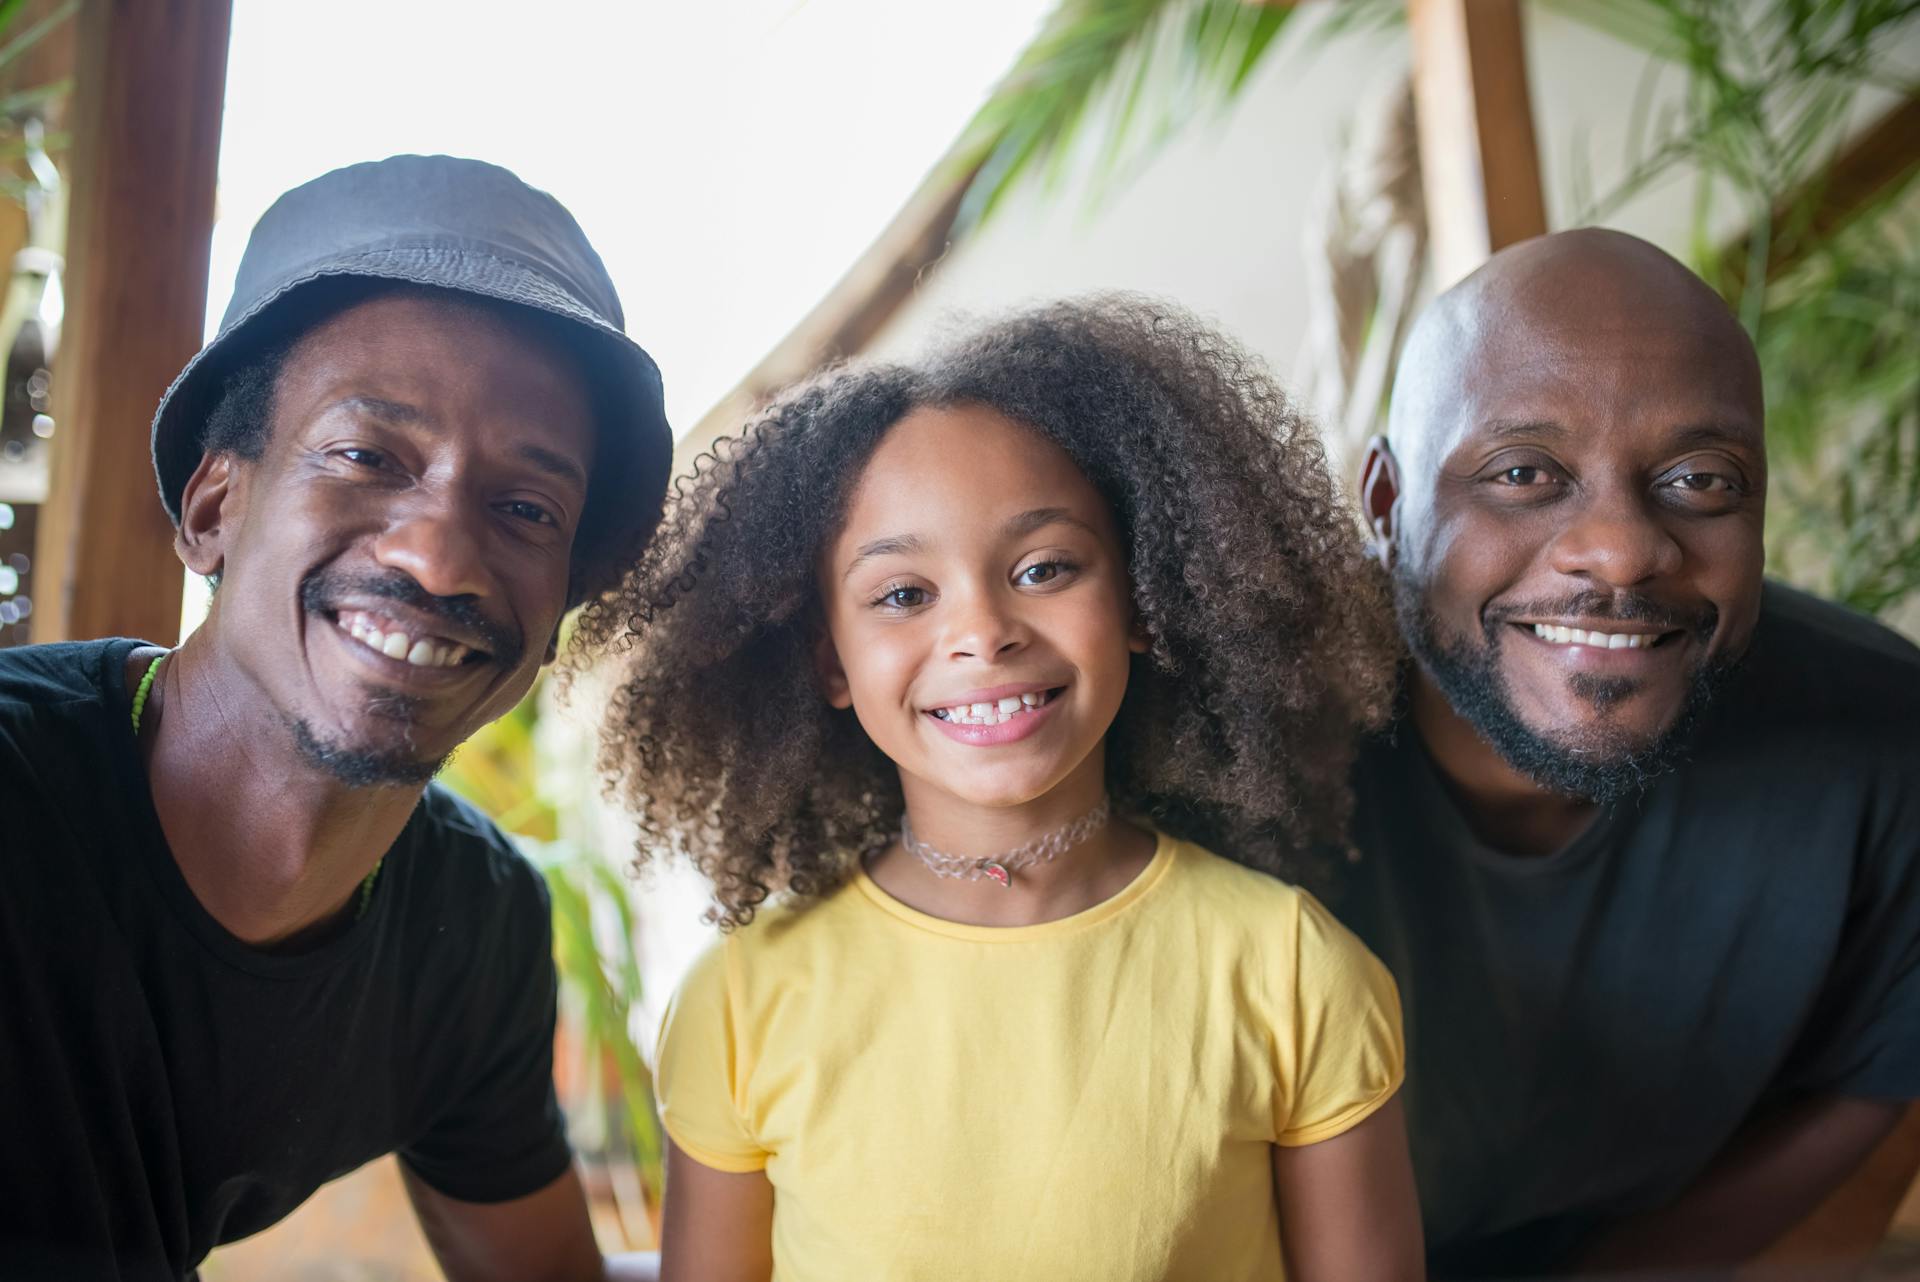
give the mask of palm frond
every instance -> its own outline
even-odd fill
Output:
[[[1070,167],[1076,147],[1097,120],[1105,129],[1105,143],[1094,162],[1094,189],[1101,192],[1129,162],[1138,163],[1196,113],[1222,108],[1237,97],[1293,17],[1289,6],[1248,4],[1245,0],[1060,0],[1037,36],[968,125],[951,163],[953,173],[977,170],[958,220],[965,226],[985,221],[1015,186],[1037,173],[1056,186]],[[1360,7],[1378,7],[1378,0],[1366,0]]]

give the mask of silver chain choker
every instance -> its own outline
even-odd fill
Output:
[[[902,816],[901,838],[904,848],[918,859],[936,876],[965,881],[992,880],[1004,888],[1011,888],[1016,871],[1053,859],[1083,842],[1107,824],[1112,812],[1111,799],[1105,796],[1093,810],[1062,827],[1011,850],[990,858],[976,858],[953,855],[940,851],[914,836],[908,816]]]

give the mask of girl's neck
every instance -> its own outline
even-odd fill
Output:
[[[1039,924],[1083,912],[1122,891],[1150,863],[1155,847],[1154,835],[1115,816],[1100,828],[1054,858],[1017,868],[1008,885],[987,877],[965,880],[938,876],[897,838],[868,861],[868,873],[882,890],[912,909],[946,920],[966,924],[1005,927]],[[1038,799],[1014,806],[977,806],[917,779],[903,778],[903,790],[916,839],[946,854],[974,859],[995,859],[1068,826],[1097,808],[1105,794],[1103,755],[1097,752],[1072,775]]]

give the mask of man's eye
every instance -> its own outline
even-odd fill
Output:
[[[1530,465],[1520,465],[1507,468],[1498,473],[1495,479],[1502,484],[1514,486],[1532,486],[1551,482],[1553,478],[1542,468]]]
[[[1716,473],[1695,472],[1683,474],[1674,478],[1669,484],[1681,489],[1697,493],[1733,492],[1738,489],[1737,485],[1728,477]]]
[[[897,609],[907,609],[916,607],[925,602],[926,596],[924,589],[913,586],[898,586],[885,590],[876,601],[876,605]]]
[[[385,455],[377,450],[360,447],[349,447],[338,451],[339,456],[350,462],[360,466],[376,468],[384,466],[387,460]]]
[[[529,501],[512,501],[503,505],[503,510],[517,518],[544,525],[558,525],[557,519],[543,507]]]

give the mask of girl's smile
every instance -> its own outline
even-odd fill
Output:
[[[1115,521],[1107,502],[1070,456],[1033,430],[984,407],[966,405],[916,410],[894,426],[875,450],[848,500],[844,525],[823,556],[817,578],[828,629],[821,647],[821,677],[830,703],[852,709],[870,738],[898,767],[915,823],[933,838],[950,825],[977,841],[982,808],[996,813],[996,826],[1055,823],[1054,811],[1085,812],[1104,789],[1102,742],[1127,688],[1132,654],[1145,643],[1134,635],[1131,592]]]
[[[936,726],[957,742],[983,746],[1006,744],[1022,740],[1045,724],[1049,714],[1058,706],[1055,698],[1066,690],[1064,686],[1027,686],[1011,685],[975,691],[928,711]]]

